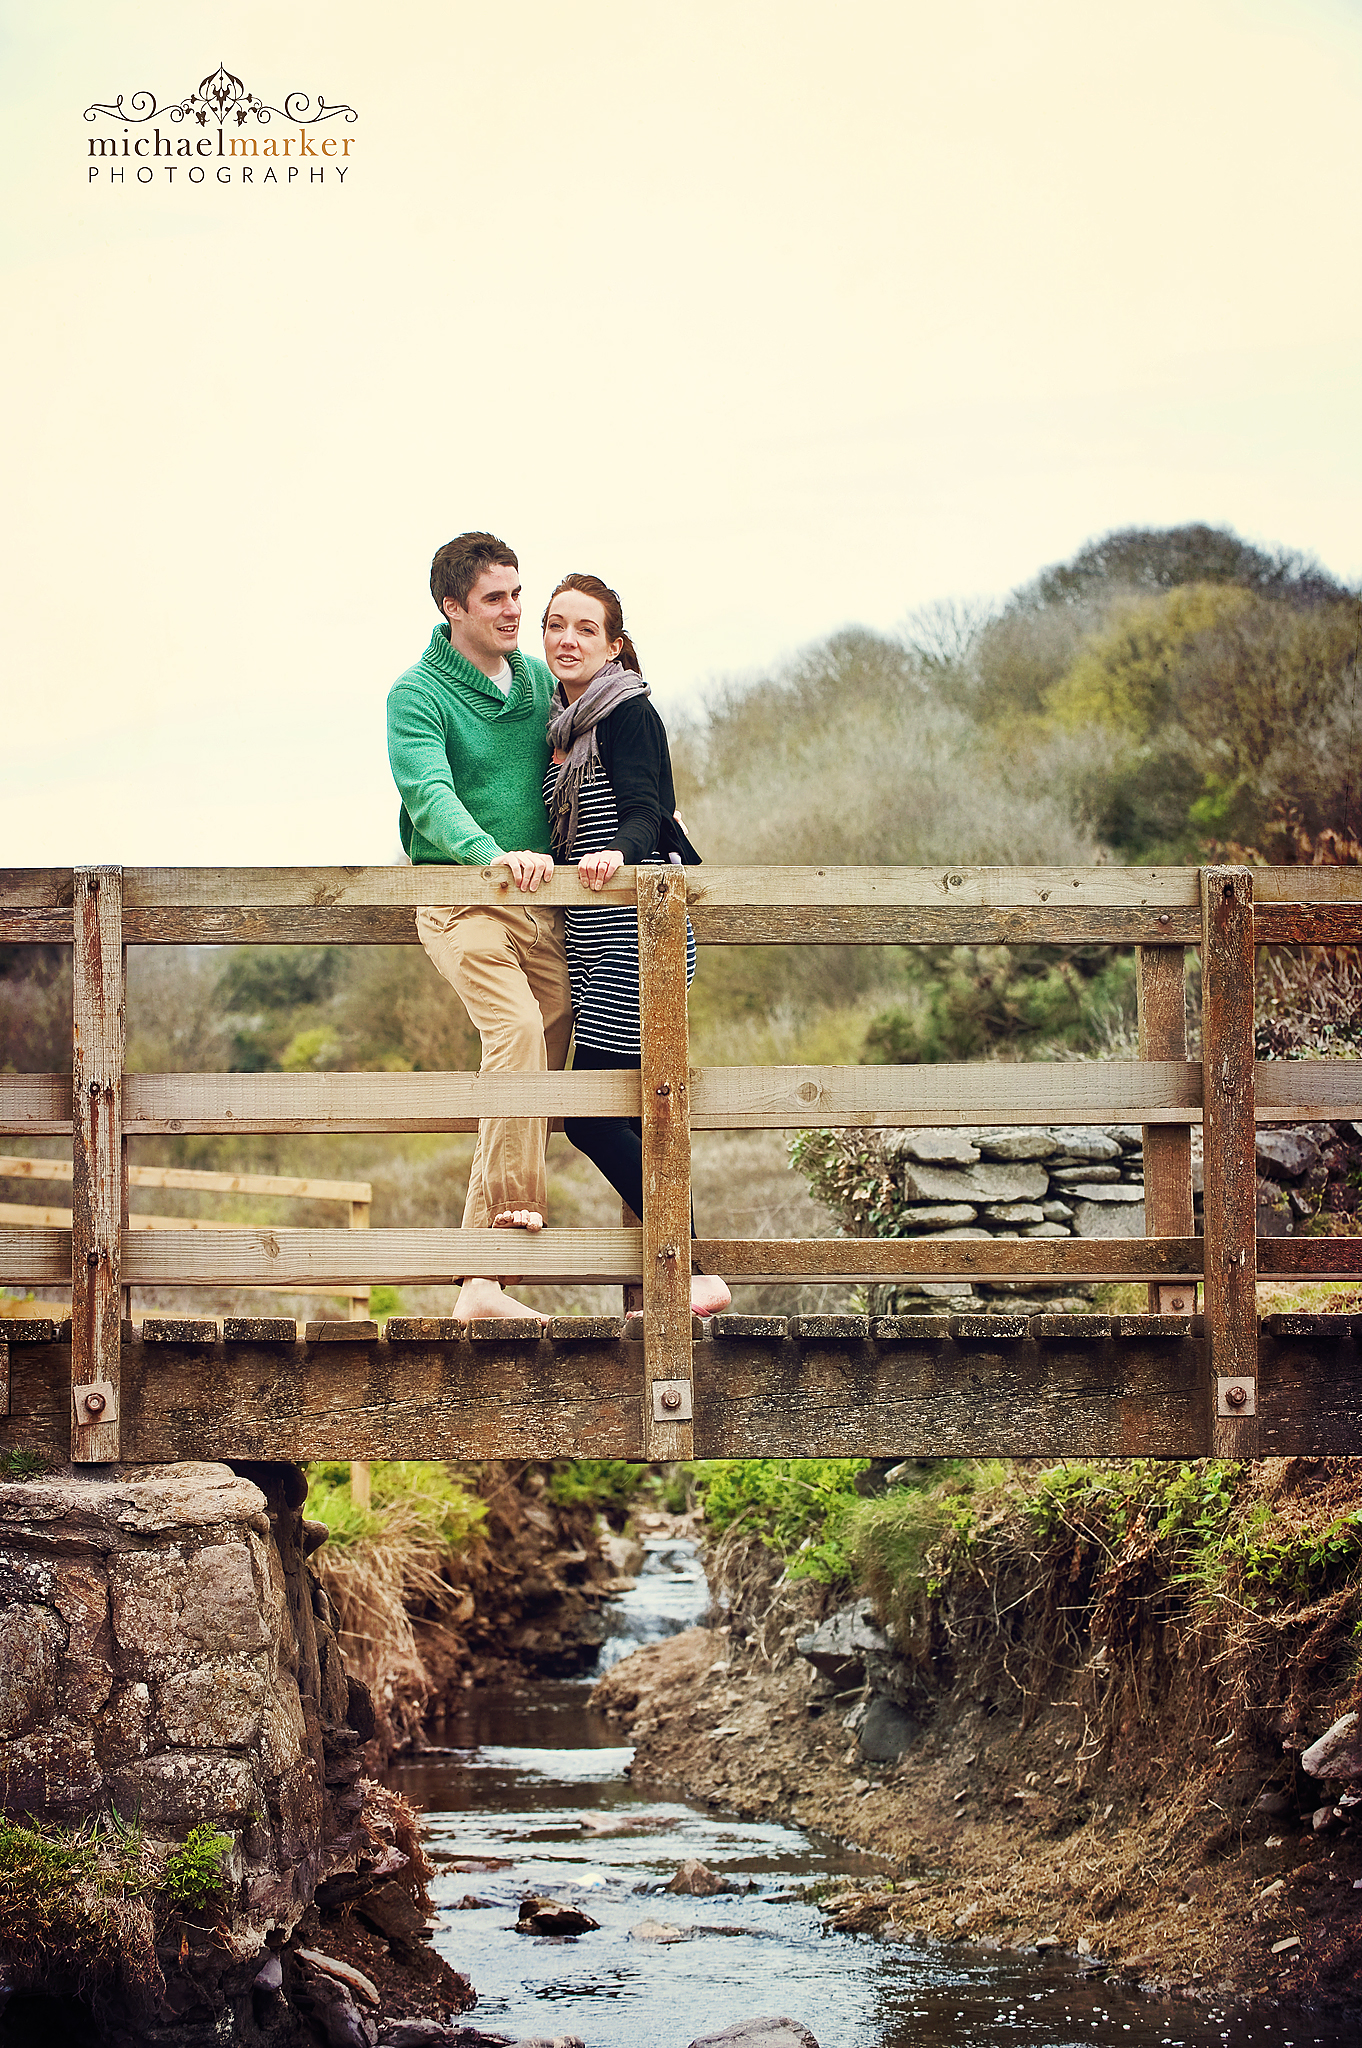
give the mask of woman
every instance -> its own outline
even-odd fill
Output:
[[[597,577],[575,574],[561,580],[542,617],[545,657],[556,682],[547,734],[554,750],[544,787],[556,860],[576,862],[583,885],[599,892],[621,866],[669,860],[695,865],[700,859],[674,817],[675,795],[665,729],[652,704],[616,593]],[[565,935],[574,1011],[574,1070],[638,1068],[641,1056],[637,911],[623,906],[589,912],[567,910]],[[637,1119],[571,1119],[563,1125],[569,1141],[591,1158],[635,1215],[643,1215],[641,1122]],[[704,1317],[728,1306],[731,1296],[721,1277],[692,1273],[691,1309]],[[687,983],[695,972],[695,938],[687,925]]]

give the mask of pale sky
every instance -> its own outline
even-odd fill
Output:
[[[586,568],[616,585],[663,714],[698,708],[713,678],[760,669],[847,622],[887,629],[932,598],[1001,593],[1112,526],[1206,520],[1315,553],[1338,576],[1360,575],[1362,10],[1353,0],[950,0],[527,0],[508,8],[425,0],[5,0],[4,21],[6,665],[0,864],[386,862],[398,847],[383,731],[383,698],[437,623],[426,582],[433,549],[464,527],[489,526],[519,550],[528,606],[522,647],[538,654],[537,613],[559,573]],[[145,89],[173,104],[222,62],[267,103],[295,90],[353,104],[352,146],[345,184],[201,184],[90,180],[88,104]]]

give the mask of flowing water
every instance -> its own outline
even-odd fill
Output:
[[[425,1812],[424,1842],[436,1868],[437,1948],[478,1986],[476,2025],[511,2036],[577,2034],[592,2048],[684,2048],[694,2037],[758,2014],[785,2013],[803,2022],[825,2048],[1066,2048],[1070,2044],[1155,2048],[1353,2048],[1356,2027],[1147,1999],[1123,1992],[1069,1962],[824,1933],[819,1913],[791,1892],[812,1881],[887,1872],[887,1861],[791,1826],[725,1817],[627,1777],[632,1752],[588,1705],[589,1682],[544,1681],[514,1692],[476,1691],[444,1730],[450,1745],[393,1766],[389,1780]],[[651,1543],[635,1587],[607,1611],[613,1632],[601,1652],[602,1666],[701,1617],[708,1597],[692,1544]],[[529,1890],[578,1907],[601,1924],[576,1940],[516,1934],[519,1900]],[[709,1898],[668,1895],[662,1889],[682,1858],[694,1856],[743,1890]],[[685,1936],[664,1946],[631,1933],[644,1921],[660,1922]]]

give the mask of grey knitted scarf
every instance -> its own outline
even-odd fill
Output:
[[[549,809],[552,844],[556,858],[567,858],[576,835],[580,788],[592,765],[600,760],[595,728],[621,704],[634,697],[650,697],[650,689],[641,676],[614,659],[604,664],[573,704],[567,704],[561,681],[555,686],[547,736],[554,750],[567,756],[559,766],[550,796]]]

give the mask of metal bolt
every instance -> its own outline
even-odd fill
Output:
[[[1186,1305],[1184,1296],[1176,1295],[1171,1298],[1171,1306],[1174,1312],[1179,1312],[1183,1311]]]
[[[659,1398],[661,1406],[670,1412],[678,1410],[682,1404],[682,1398],[679,1392],[673,1388],[669,1388],[662,1391]]]
[[[1158,914],[1158,922],[1162,925],[1167,925],[1170,921],[1170,916],[1167,912]]]
[[[83,1405],[90,1416],[97,1417],[104,1412],[106,1405],[105,1395],[97,1391],[92,1391],[84,1397]]]
[[[668,1096],[671,1092],[671,1084],[667,1081],[658,1086],[655,1092],[659,1096]]]
[[[90,1248],[87,1252],[87,1265],[92,1268],[96,1267],[100,1262],[103,1255],[101,1250],[97,1248]]]
[[[97,1099],[100,1093],[100,1083],[96,1080],[89,1082],[88,1092],[92,1100]]]
[[[672,1245],[659,1250],[656,1256],[658,1262],[677,1259],[677,1249]]]
[[[97,893],[100,887],[100,877],[96,874],[90,876],[88,882],[88,888],[90,893]]]
[[[1241,1385],[1232,1385],[1225,1390],[1225,1401],[1227,1406],[1236,1410],[1244,1408],[1247,1404],[1248,1396],[1247,1389]]]

